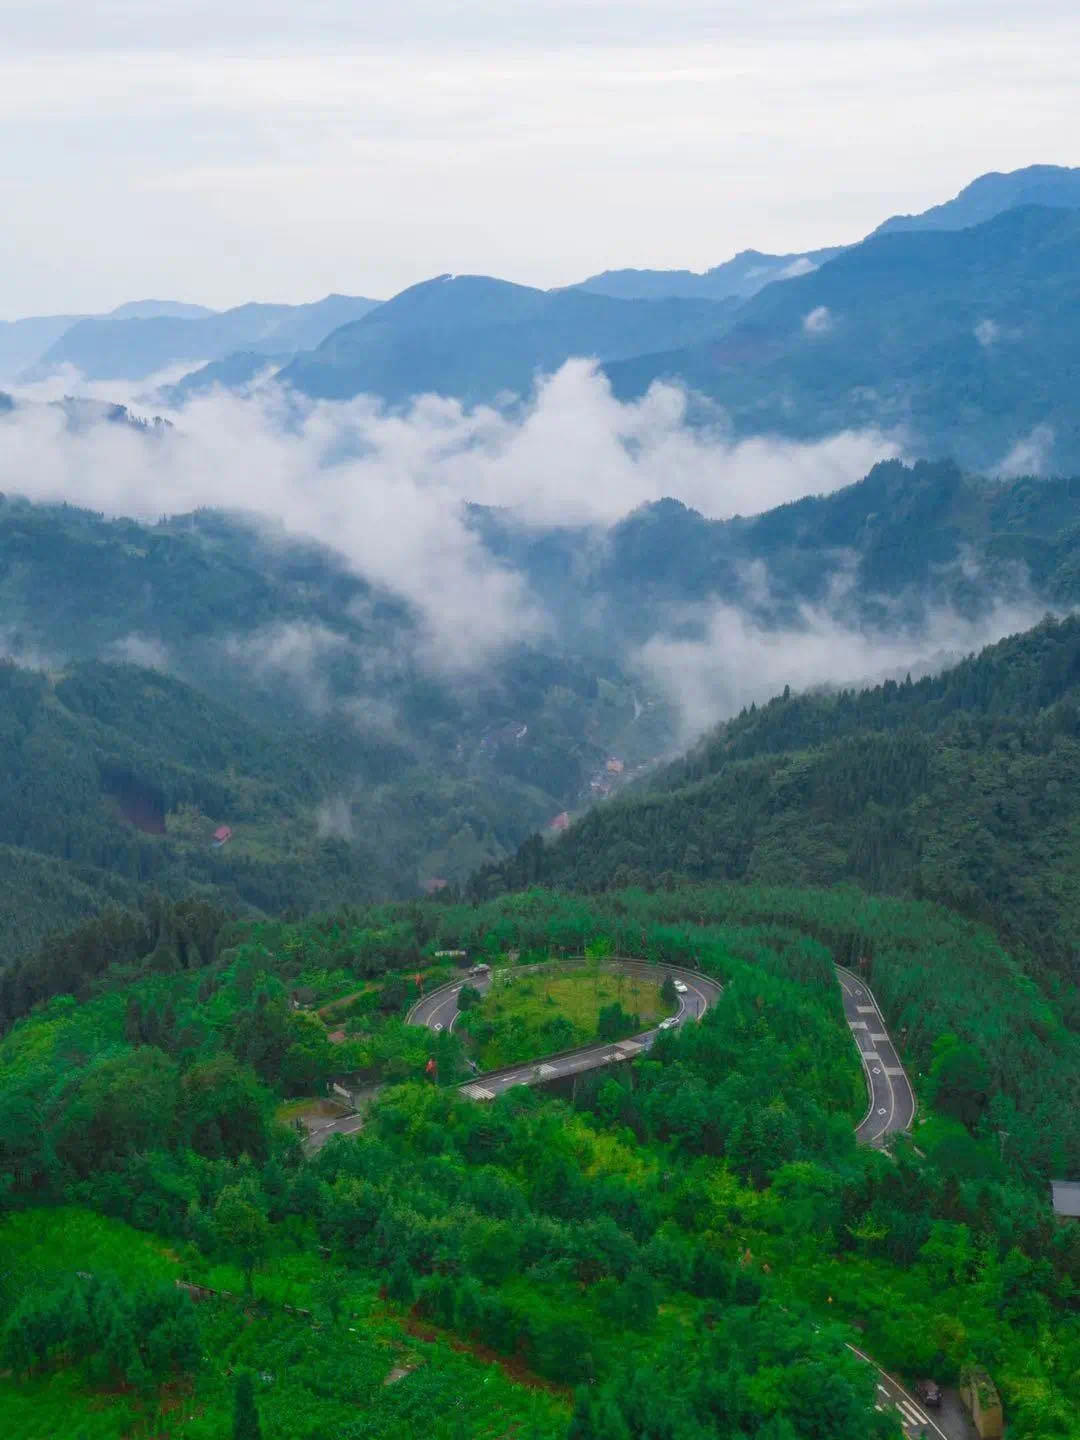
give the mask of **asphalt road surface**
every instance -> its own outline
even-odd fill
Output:
[[[920,1440],[924,1436],[929,1440],[978,1440],[977,1432],[960,1405],[953,1396],[947,1396],[941,1410],[926,1408],[913,1394],[880,1368],[870,1357],[854,1346],[849,1345],[848,1349],[876,1371],[876,1408],[880,1411],[892,1414],[899,1420],[905,1436],[912,1440]]]
[[[842,992],[845,1015],[863,1063],[870,1099],[866,1115],[855,1131],[860,1143],[881,1145],[890,1134],[910,1129],[915,1115],[915,1098],[910,1084],[887,1032],[881,1013],[869,988],[857,975],[838,965],[836,969]]]

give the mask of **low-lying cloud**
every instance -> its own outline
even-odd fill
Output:
[[[1053,427],[1045,423],[1034,427],[1029,434],[1018,439],[996,468],[996,473],[1003,479],[1014,479],[1022,476],[1043,474],[1047,472],[1054,448],[1056,436]]]
[[[767,627],[736,607],[716,603],[704,616],[704,637],[691,640],[656,636],[641,649],[639,661],[681,710],[683,743],[753,703],[761,704],[790,686],[796,692],[823,686],[862,686],[909,671],[915,676],[937,672],[1009,634],[1029,629],[1046,614],[1046,607],[1032,597],[996,602],[976,618],[966,617],[947,607],[936,608],[914,625],[856,628],[838,618],[826,607],[803,606],[796,623],[776,628]]]
[[[809,335],[814,336],[828,333],[833,327],[833,317],[828,307],[823,305],[814,308],[803,317],[803,330]]]
[[[510,641],[542,637],[549,623],[521,576],[495,561],[465,521],[466,502],[506,507],[530,525],[608,524],[644,502],[672,495],[712,517],[755,513],[808,494],[830,492],[861,477],[876,460],[899,453],[896,439],[875,431],[847,432],[810,444],[767,438],[731,442],[721,431],[688,427],[685,395],[673,386],[656,385],[640,402],[620,403],[592,365],[574,360],[540,385],[532,405],[514,415],[429,396],[418,399],[405,414],[391,412],[369,396],[345,403],[302,402],[272,387],[246,400],[219,391],[192,401],[167,434],[148,435],[126,425],[101,423],[71,430],[61,410],[28,404],[0,420],[0,490],[147,520],[209,506],[251,512],[334,548],[367,580],[407,599],[418,617],[420,658],[440,668],[470,668]],[[131,398],[113,386],[115,399]],[[288,663],[288,645],[277,658]]]

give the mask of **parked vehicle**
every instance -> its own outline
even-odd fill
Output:
[[[916,1393],[921,1402],[928,1407],[935,1408],[940,1407],[942,1398],[940,1388],[937,1383],[932,1380],[922,1380],[916,1388]]]
[[[674,987],[676,992],[682,994],[687,993],[688,987],[685,982],[678,980],[674,980]]]

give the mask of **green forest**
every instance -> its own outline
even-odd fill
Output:
[[[1043,651],[1068,644],[1045,631],[909,688],[789,697],[737,718],[658,781],[667,800],[602,806],[562,847],[511,857],[564,809],[576,812],[606,791],[605,762],[615,755],[629,777],[674,751],[678,706],[641,667],[640,647],[696,606],[733,603],[764,630],[796,624],[803,607],[827,603],[838,557],[848,557],[851,583],[829,613],[842,625],[923,624],[941,608],[974,620],[999,604],[1068,606],[1076,601],[1077,480],[987,482],[946,464],[888,462],[854,485],[746,519],[711,521],[671,500],[640,508],[606,531],[522,529],[504,512],[471,506],[470,526],[494,561],[520,574],[552,620],[551,632],[457,677],[424,665],[417,618],[405,600],[366,584],[333,552],[210,510],[149,524],[0,496],[0,960],[109,905],[197,895],[269,915],[418,892],[444,881],[482,897],[538,879],[593,888],[660,875],[821,884],[848,877],[874,889],[932,895],[1068,948],[1075,934],[1068,866],[1073,778],[1066,713],[1075,700],[1067,655],[1043,674]],[[865,796],[839,775],[895,771],[893,789]],[[768,593],[754,595],[745,578],[767,566]],[[224,824],[234,839],[215,851],[209,839]]]
[[[650,707],[648,724],[635,724],[635,689],[615,659],[580,657],[556,643],[546,650],[515,647],[467,683],[432,673],[417,660],[416,619],[402,600],[366,585],[337,554],[265,531],[240,518],[205,511],[152,525],[0,497],[0,961],[109,903],[136,903],[140,897],[205,895],[265,913],[308,912],[352,899],[415,894],[434,881],[461,883],[478,867],[511,854],[527,834],[579,799],[614,747],[634,764],[670,743],[670,714],[661,702]],[[229,846],[212,851],[209,837],[224,823],[234,832]]]
[[[1069,617],[1012,637],[934,677],[890,681],[868,690],[782,696],[743,712],[650,782],[589,813],[564,836],[549,844],[534,836],[512,860],[475,876],[470,893],[480,897],[534,883],[589,890],[710,880],[792,885],[858,884],[868,891],[932,898],[996,927],[1046,981],[1072,1024],[1080,1023],[1076,989],[1080,948],[1080,619]]]
[[[0,1287],[4,1292],[0,1400],[10,1436],[38,1437],[45,1416],[86,1437],[279,1437],[518,1436],[547,1440],[896,1439],[897,1422],[875,1407],[874,1373],[846,1347],[851,1342],[899,1375],[953,1380],[975,1363],[992,1373],[1017,1440],[1078,1435],[1080,1231],[1053,1222],[1047,1178],[1080,1166],[1080,1042],[992,930],[927,901],[867,897],[855,888],[818,890],[708,885],[574,897],[534,889],[479,904],[431,901],[341,909],[301,922],[239,919],[203,901],[108,913],[48,942],[0,975]],[[525,966],[594,948],[700,969],[722,982],[724,995],[701,1023],[661,1036],[648,1058],[579,1083],[573,1096],[517,1088],[489,1106],[464,1099],[453,1086],[465,1072],[455,1036],[438,1036],[438,1084],[424,1078],[431,1037],[403,1023],[420,975],[433,985],[448,974],[439,951],[465,949],[467,960]],[[832,969],[863,956],[921,1100],[916,1132],[886,1154],[854,1144],[866,1093]],[[378,1089],[361,1132],[311,1149],[294,1117],[344,1069]]]

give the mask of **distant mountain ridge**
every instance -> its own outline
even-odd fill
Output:
[[[1080,209],[1080,167],[1073,168],[1049,165],[1034,165],[1012,172],[991,172],[976,178],[951,200],[916,215],[898,215],[885,220],[873,233],[935,229],[955,230],[981,224],[1010,209],[1032,206],[1071,209]]]
[[[771,254],[752,249],[739,252],[733,258],[702,273],[680,270],[632,269],[608,270],[588,278],[574,287],[624,298],[660,298],[668,295],[689,298],[723,298],[727,296],[747,299],[775,281],[799,277],[837,257],[851,245],[841,245],[802,252]],[[1080,169],[1048,165],[1034,165],[1009,173],[994,172],[978,177],[950,200],[918,214],[889,217],[870,234],[904,230],[959,229],[980,224],[1009,209],[1032,205],[1072,209],[1080,208]]]
[[[23,318],[8,322],[0,321],[0,378],[13,379],[36,363],[47,350],[75,325],[86,319],[105,318],[117,319],[170,317],[175,318],[205,318],[216,313],[207,307],[183,302],[151,299],[125,302],[103,317],[75,314]]]
[[[442,276],[409,288],[359,320],[333,332],[311,353],[297,357],[277,378],[316,399],[342,399],[369,392],[395,404],[427,392],[456,397],[467,403],[492,402],[503,393],[527,394],[539,373],[551,373],[574,355],[616,360],[652,347],[661,337],[682,336],[685,343],[715,333],[732,310],[733,302],[677,299],[628,301],[572,290],[545,291],[484,276]]]
[[[251,303],[199,317],[156,315],[146,318],[91,317],[75,324],[58,338],[31,369],[26,378],[41,378],[69,364],[90,380],[143,379],[180,361],[216,361],[239,349],[277,353],[313,348],[334,330],[368,313],[378,302],[361,297],[331,295],[309,305],[295,305]]]
[[[108,318],[124,319],[175,318],[197,319],[204,318],[219,313],[213,309],[199,304],[166,300],[148,299],[122,303],[109,312]]]
[[[730,260],[701,273],[684,270],[621,269],[604,271],[581,282],[573,288],[624,299],[695,298],[700,299],[746,299],[774,281],[792,278],[809,272],[837,255],[843,247],[829,248],[779,255],[770,254],[751,249],[740,252]]]

